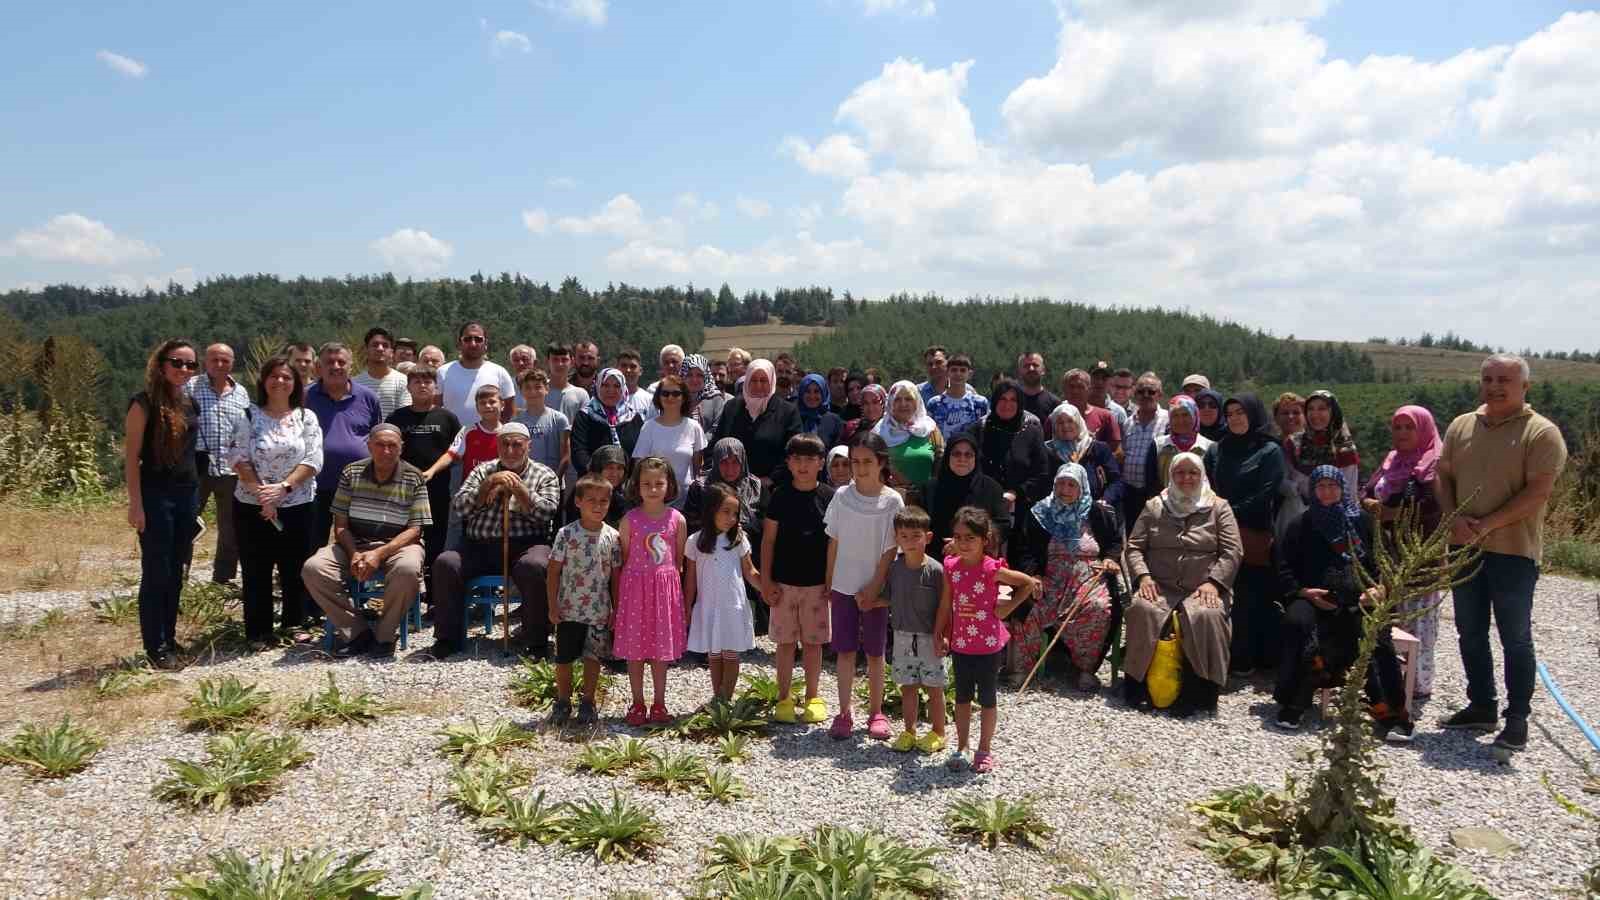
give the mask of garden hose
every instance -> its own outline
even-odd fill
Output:
[[[1550,675],[1543,661],[1537,663],[1537,669],[1541,680],[1558,705],[1581,731],[1597,752],[1600,752],[1600,736],[1574,709],[1562,693]]]

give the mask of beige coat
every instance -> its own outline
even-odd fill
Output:
[[[1142,576],[1152,576],[1161,594],[1159,602],[1152,605],[1135,594],[1126,611],[1125,671],[1128,676],[1143,681],[1158,641],[1173,609],[1191,595],[1202,583],[1209,581],[1217,585],[1222,602],[1220,609],[1204,609],[1194,602],[1185,603],[1179,614],[1184,658],[1200,677],[1219,685],[1226,684],[1231,638],[1230,614],[1234,578],[1244,553],[1238,527],[1228,503],[1218,497],[1207,510],[1192,514],[1180,522],[1168,514],[1159,495],[1146,503],[1127,542],[1126,555],[1131,582],[1137,587]]]

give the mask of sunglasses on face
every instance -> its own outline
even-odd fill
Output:
[[[199,361],[189,360],[185,360],[174,357],[167,357],[164,362],[174,367],[190,371],[195,371],[199,369],[200,365]]]
[[[1153,397],[1157,396],[1159,392],[1157,390],[1148,388],[1143,388],[1135,391],[1135,395],[1142,397]]]
[[[664,399],[671,398],[681,398],[684,396],[684,392],[680,390],[658,390],[656,394]]]

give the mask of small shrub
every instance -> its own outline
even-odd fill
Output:
[[[618,758],[626,768],[634,768],[646,765],[657,757],[657,753],[645,742],[636,738],[617,738],[611,744]]]
[[[934,896],[944,885],[933,863],[937,850],[910,846],[876,832],[862,832],[831,826],[821,826],[804,839],[790,837],[774,838],[746,834],[717,836],[709,850],[699,883],[704,896],[756,898],[789,897],[865,898],[880,897],[898,898]]]
[[[557,697],[555,664],[547,660],[539,660],[523,657],[507,687],[515,705],[535,710],[547,709]],[[616,675],[603,670],[599,678],[596,693],[597,703],[603,703],[606,697],[616,688]]]
[[[225,730],[239,727],[262,716],[271,697],[270,692],[260,689],[254,684],[244,685],[234,675],[222,679],[206,678],[198,683],[196,693],[189,698],[181,716],[190,730]]]
[[[746,761],[750,754],[749,746],[750,740],[747,734],[726,735],[718,741],[717,756],[723,761],[730,764]]]
[[[298,856],[285,849],[276,863],[266,856],[255,859],[247,858],[234,849],[209,856],[211,873],[181,876],[177,885],[168,888],[168,895],[186,900],[354,900],[428,900],[432,895],[432,887],[425,884],[414,887],[400,895],[378,894],[375,889],[385,876],[384,870],[362,868],[371,851],[358,852],[341,859],[333,851],[321,850]]]
[[[188,625],[203,629],[210,628],[233,618],[232,609],[240,603],[239,589],[230,585],[202,582],[186,584],[180,602],[180,615]]]
[[[1038,813],[1032,800],[1011,801],[1001,797],[996,797],[986,800],[959,800],[951,804],[946,813],[945,822],[953,833],[971,839],[992,851],[1002,842],[1028,847],[1040,847],[1055,831]]]
[[[100,623],[120,626],[137,620],[138,612],[137,594],[120,593],[110,595],[99,601],[95,606],[94,619]]]
[[[521,848],[529,843],[548,844],[559,839],[564,825],[565,804],[545,805],[545,793],[542,789],[536,795],[507,797],[501,805],[499,811],[482,819],[478,826],[501,840],[514,842]]]
[[[737,700],[755,699],[768,707],[774,707],[780,700],[778,684],[776,678],[764,672],[757,671],[744,674],[741,679],[742,687]],[[801,686],[791,684],[791,701],[800,698]]]
[[[215,811],[256,801],[270,794],[278,776],[310,759],[312,755],[303,749],[300,739],[295,735],[271,736],[252,729],[217,736],[208,741],[206,747],[207,759],[199,764],[170,758],[164,760],[174,774],[155,785],[154,794],[157,799],[173,801],[196,809],[209,807]]]
[[[616,750],[611,744],[588,744],[580,753],[575,764],[576,771],[599,775],[611,775],[628,768],[618,755]]]
[[[527,744],[535,740],[535,734],[505,720],[498,720],[486,726],[479,724],[475,718],[463,725],[449,725],[435,733],[445,739],[437,749],[447,757],[458,757],[466,761],[482,753],[500,753],[507,749]]]
[[[0,745],[0,762],[22,767],[38,778],[61,778],[84,769],[105,744],[99,736],[71,722],[70,717],[64,716],[54,727],[42,727],[30,723],[23,726],[20,732],[10,740]]]
[[[707,770],[702,781],[702,790],[707,800],[726,805],[748,794],[746,786],[729,771],[720,768]]]
[[[716,837],[707,852],[707,861],[701,877],[704,885],[716,884],[736,875],[759,872],[786,862],[806,847],[803,841],[790,837],[770,837],[763,835],[743,833],[734,835],[723,834]]]
[[[656,726],[653,733],[688,740],[696,740],[740,734],[760,733],[767,727],[770,708],[765,702],[753,697],[743,697],[732,702],[716,698],[701,709],[672,723]]]
[[[1065,896],[1074,900],[1136,900],[1136,895],[1133,890],[1104,878],[1097,874],[1093,876],[1093,883],[1085,885],[1075,884],[1052,887],[1051,893]]]
[[[153,670],[141,661],[133,664],[121,664],[97,677],[95,690],[97,698],[102,700],[151,692],[173,685],[176,681]]]
[[[631,861],[646,855],[664,843],[664,830],[652,811],[625,798],[614,789],[609,804],[594,800],[569,803],[569,814],[562,828],[560,839],[564,845],[578,851],[592,853],[597,862],[606,863],[616,860]]]
[[[704,781],[707,771],[704,762],[697,756],[682,752],[654,756],[635,778],[639,784],[670,794],[685,790]]]
[[[330,672],[327,676],[327,687],[321,691],[312,693],[291,708],[288,714],[290,724],[304,728],[311,728],[339,724],[354,724],[365,725],[376,719],[387,708],[370,693],[365,691],[348,694],[341,692],[335,681],[334,675]]]
[[[1358,900],[1493,900],[1493,895],[1477,885],[1466,871],[1435,858],[1427,848],[1398,847],[1382,839],[1363,840],[1361,858],[1340,848],[1323,848],[1324,868],[1314,881],[1313,896]]]
[[[491,752],[478,755],[453,771],[450,777],[451,799],[464,810],[477,818],[490,817],[503,813],[507,802],[509,789],[526,782],[528,774],[525,769]]]
[[[815,830],[808,845],[808,852],[799,858],[814,880],[819,878],[828,884],[840,884],[841,873],[845,878],[844,885],[852,882],[851,876],[868,876],[877,895],[891,895],[896,892],[924,895],[936,893],[942,882],[932,861],[938,850],[913,847],[878,832],[861,832],[844,828],[824,825]]]

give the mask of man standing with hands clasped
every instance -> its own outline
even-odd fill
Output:
[[[1497,626],[1504,655],[1507,698],[1504,727],[1493,745],[1504,750],[1523,750],[1527,740],[1527,721],[1537,675],[1530,619],[1542,551],[1543,521],[1554,483],[1567,461],[1567,449],[1558,428],[1525,402],[1530,380],[1528,364],[1515,355],[1499,354],[1487,358],[1481,365],[1482,407],[1456,418],[1446,430],[1435,483],[1439,503],[1446,512],[1462,507],[1454,523],[1451,541],[1456,545],[1478,544],[1484,552],[1473,576],[1453,589],[1454,608],[1467,684],[1468,706],[1441,722],[1444,729],[1492,732],[1499,719],[1489,627],[1491,615]]]

